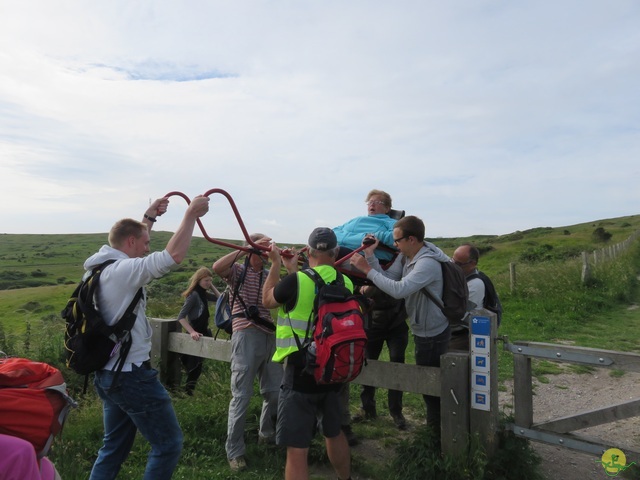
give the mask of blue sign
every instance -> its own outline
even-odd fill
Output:
[[[486,338],[480,337],[476,337],[475,340],[475,347],[479,349],[486,349],[487,347],[487,343]]]
[[[487,386],[487,376],[483,374],[475,374],[475,384],[478,386]]]
[[[481,335],[490,336],[490,329],[491,325],[490,318],[486,317],[474,316],[471,321],[471,330],[472,334],[477,335]]]

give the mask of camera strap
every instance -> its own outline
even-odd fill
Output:
[[[245,302],[239,292],[239,287],[244,281],[247,271],[250,266],[249,262],[250,258],[253,253],[249,253],[244,262],[244,268],[239,281],[236,285],[233,296],[235,301],[236,296],[244,311],[245,317],[246,319],[272,331],[275,331],[275,324],[264,319],[259,314],[259,310],[257,315],[251,315],[250,310],[252,306],[247,307]],[[256,301],[253,306],[256,310],[260,302],[263,284],[264,267],[260,272],[258,291]]]

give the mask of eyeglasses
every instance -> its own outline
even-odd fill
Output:
[[[466,262],[462,262],[455,260],[454,259],[454,263],[459,266],[462,267],[467,265],[473,263],[473,260],[470,260]]]
[[[394,238],[394,244],[399,244],[399,242],[410,237],[410,235],[408,236],[404,236],[397,239]]]
[[[384,201],[376,200],[372,200],[365,202],[365,203],[370,206],[381,205],[386,205]]]

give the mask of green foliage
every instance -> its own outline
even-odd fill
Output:
[[[550,260],[554,257],[551,253],[554,247],[548,244],[543,244],[534,247],[530,247],[521,253],[520,258],[521,261],[530,262],[539,262],[543,261]]]
[[[500,430],[499,440],[499,444],[496,452],[486,467],[484,474],[484,480],[508,480],[512,479],[525,480],[544,480],[539,468],[541,459],[532,448],[530,443],[525,439],[515,436],[510,430]]]
[[[611,239],[612,235],[612,234],[601,227],[598,227],[593,231],[592,236],[594,240],[594,241],[603,243],[607,242]]]
[[[421,480],[425,478],[425,473],[429,471],[430,477],[442,480],[461,480],[482,479],[484,470],[487,463],[485,455],[478,449],[466,458],[457,458],[440,454],[439,440],[428,427],[424,426],[417,429],[411,438],[401,442],[386,478],[394,480]]]
[[[438,439],[428,427],[420,427],[410,439],[401,442],[397,450],[397,454],[384,478],[396,480],[423,480],[427,471],[431,478],[442,480],[505,480],[509,479],[530,480],[543,480],[539,469],[540,459],[527,440],[517,437],[507,430],[501,430],[498,438],[499,444],[497,451],[489,460],[481,444],[475,437],[470,440],[470,454],[465,458],[455,457],[441,454]]]
[[[551,342],[569,341],[582,346],[637,352],[640,327],[640,314],[626,310],[627,304],[638,299],[637,274],[640,269],[640,241],[618,258],[592,267],[590,282],[581,284],[581,263],[577,253],[597,248],[591,233],[596,225],[591,223],[564,228],[541,228],[500,236],[477,236],[464,239],[434,239],[449,254],[461,243],[468,241],[481,247],[480,268],[492,277],[506,311],[500,333],[514,340]],[[67,370],[64,365],[63,326],[59,314],[82,273],[82,262],[103,244],[107,235],[41,236],[4,235],[0,248],[0,288],[14,288],[0,291],[0,349],[12,355],[23,355],[55,365],[62,370],[73,396],[80,401],[80,408],[71,413],[62,436],[55,441],[52,456],[65,479],[86,478],[102,441],[101,405],[92,390],[86,395],[81,395],[83,378]],[[284,452],[280,449],[258,445],[256,435],[261,403],[257,388],[251,403],[247,426],[247,455],[251,462],[249,470],[234,477],[229,471],[224,452],[230,376],[228,364],[208,360],[194,397],[185,397],[178,391],[173,393],[175,408],[185,435],[185,445],[175,478],[235,478],[272,479],[281,478],[284,467]],[[385,448],[398,452],[388,469],[386,465],[374,466],[354,453],[355,472],[365,472],[373,480],[395,478],[425,478],[425,471],[437,478],[474,479],[495,478],[536,478],[536,459],[526,441],[507,433],[501,436],[498,454],[489,461],[476,444],[472,455],[464,462],[439,455],[427,429],[419,428],[404,441],[398,438],[391,422],[373,425],[356,424],[356,432],[365,439],[374,438],[384,442]],[[148,289],[148,316],[174,319],[184,300],[180,295],[193,271],[201,265],[209,266],[230,249],[214,246],[202,239],[194,238],[188,262],[172,273],[153,282]],[[149,447],[143,439],[137,438],[131,455],[123,467],[120,478],[141,478]],[[640,226],[640,215],[611,220],[606,226],[615,242],[624,240]],[[404,404],[408,414],[419,418],[425,413],[421,395],[406,394]],[[499,353],[499,378],[513,376],[512,355]],[[34,271],[41,271],[57,283],[47,286],[26,288]],[[557,364],[551,362],[535,362],[533,372],[541,378],[558,372]],[[310,453],[310,462],[327,463],[323,442],[314,440]],[[167,232],[154,232],[151,250],[162,249],[171,234]],[[509,263],[516,263],[517,279],[513,289],[510,284]],[[380,415],[386,402],[386,391],[379,389],[377,395]],[[528,251],[534,253],[535,260],[520,264],[521,255]],[[352,405],[359,405],[359,390],[352,388]],[[407,350],[407,362],[414,362],[412,340]]]

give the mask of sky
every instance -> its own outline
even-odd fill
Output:
[[[0,0],[0,233],[106,233],[118,218],[141,218],[150,200],[178,191],[190,198],[219,188],[232,199],[248,232],[263,232],[279,243],[304,243],[313,227],[339,225],[357,215],[366,215],[365,196],[374,187],[392,194],[393,207],[424,219],[428,238],[501,234],[538,227],[556,227],[640,213],[640,4],[636,0],[440,1],[425,0],[227,1],[111,0],[107,1]],[[238,240],[243,235],[226,194],[211,193],[210,211],[202,220],[208,237]],[[168,212],[154,228],[174,232],[188,204],[180,195],[172,195]]]

